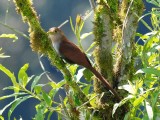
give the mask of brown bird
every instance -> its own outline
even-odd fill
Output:
[[[65,61],[71,64],[77,64],[82,66],[90,70],[103,84],[108,89],[114,94],[119,101],[121,100],[119,96],[116,91],[115,91],[104,77],[93,67],[92,66],[90,62],[86,56],[85,53],[84,53],[74,44],[67,39],[64,34],[63,31],[56,27],[52,27],[54,28],[50,28],[48,32],[47,31],[50,41],[51,39],[52,45],[58,54],[64,59],[65,59]]]

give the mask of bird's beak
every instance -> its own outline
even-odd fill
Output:
[[[49,32],[48,30],[47,35],[49,35],[50,31]]]

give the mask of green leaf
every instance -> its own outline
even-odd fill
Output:
[[[146,0],[147,2],[155,5],[160,7],[160,1],[158,0]]]
[[[129,100],[135,97],[133,95],[129,95],[126,97],[118,103],[114,104],[112,112],[112,117],[114,115],[118,107],[122,106],[124,104]]]
[[[28,76],[26,72],[29,66],[28,62],[27,64],[26,64],[22,67],[21,68],[19,71],[18,76],[19,83],[22,84],[23,88],[24,87],[27,85],[28,81]]]
[[[54,82],[49,82],[48,85],[49,85],[53,88],[56,89],[57,88],[57,84]]]
[[[45,85],[39,84],[37,85],[35,85],[34,90],[36,94],[38,94],[42,92],[42,87]]]
[[[140,37],[142,40],[145,40],[149,38],[149,36],[145,34],[145,35],[138,33],[136,33],[136,36]]]
[[[4,117],[2,116],[0,116],[0,120],[4,120]]]
[[[49,93],[50,98],[54,98],[54,96],[55,96],[59,89],[51,89]]]
[[[48,115],[47,120],[51,120],[51,115],[52,115],[54,111],[50,111]]]
[[[42,104],[38,104],[36,107],[37,114],[35,116],[35,120],[44,120],[45,116],[44,118],[44,110],[46,107]]]
[[[12,105],[13,106],[9,109],[8,116],[8,120],[10,120],[11,115],[16,107],[24,101],[32,97],[31,95],[27,95],[29,96],[21,97],[15,101]]]
[[[57,88],[61,88],[66,82],[65,80],[61,80],[61,81],[57,83]]]
[[[84,25],[84,21],[82,21],[79,27],[79,34],[82,30]]]
[[[86,53],[88,53],[90,49],[91,50],[96,44],[96,42],[93,42],[90,46],[86,51]]]
[[[134,74],[144,73],[151,74],[153,74],[160,77],[160,70],[158,70],[154,68],[144,68],[139,70]]]
[[[90,94],[89,93],[89,92],[91,85],[89,85],[83,89],[83,93],[86,95]]]
[[[73,76],[74,74],[75,76],[76,71],[78,67],[78,65],[72,65],[70,67],[69,65],[69,70]]]
[[[136,107],[140,105],[140,103],[141,105],[143,101],[147,98],[150,91],[147,91],[147,92],[141,95],[137,98],[136,99],[133,103],[133,106]]]
[[[64,120],[62,118],[62,114],[59,113],[58,116],[58,120]]]
[[[90,33],[85,33],[80,36],[81,40],[82,40],[89,36],[93,34],[93,32],[88,32]]]
[[[79,99],[78,95],[73,95],[75,105],[80,106],[81,105],[81,101]]]
[[[46,93],[43,91],[42,90],[42,94],[43,98],[49,107],[50,105],[51,107],[52,101],[52,100],[50,96]]]
[[[73,26],[72,18],[70,16],[70,24],[73,32],[75,33],[75,30]]]
[[[91,100],[89,100],[91,105],[93,106],[91,107],[97,107],[97,101],[96,103],[97,99],[96,96],[98,95],[95,93],[91,94],[90,95]]]
[[[2,115],[4,111],[16,101],[21,98],[17,98],[13,100],[13,101],[6,105],[5,106],[4,108],[0,110],[0,115]],[[8,98],[13,97],[17,95],[25,95],[27,93],[14,93],[16,94],[12,94],[7,96],[3,98],[2,97],[4,96],[0,97],[3,99],[1,100]]]
[[[20,93],[15,93],[8,95],[0,97],[0,100],[3,100],[8,98],[17,96],[18,95],[24,95],[28,93],[24,93],[22,92]]]
[[[10,72],[12,71],[10,71],[2,65],[0,63],[0,70],[4,72],[8,77],[10,77],[12,83],[15,88],[14,91],[17,92],[19,91],[19,86],[16,80],[16,78],[13,73]]]
[[[21,98],[17,98],[13,100],[13,101],[6,105],[5,106],[4,108],[0,110],[0,115],[2,115],[4,111],[16,101],[20,99]]]
[[[14,42],[19,38],[14,34],[2,34],[1,33],[0,38],[9,38],[13,39],[13,43]]]
[[[91,81],[93,79],[91,79],[93,75],[93,74],[89,69],[85,69],[83,72],[83,74],[85,78],[87,81]]]
[[[66,114],[66,119],[70,119],[71,118],[68,110],[65,105],[63,100],[61,96],[59,94],[59,98],[61,102],[62,107],[64,111],[65,116]],[[62,115],[62,114],[61,113],[61,115]]]
[[[149,26],[150,25],[141,18],[145,17],[143,16],[140,18],[138,19],[143,23],[145,27],[149,29],[151,31],[153,31],[153,29]]]
[[[33,90],[35,86],[39,81],[41,79],[42,75],[46,74],[44,72],[42,73],[38,76],[35,77],[31,85],[31,92]]]
[[[156,108],[157,101],[160,99],[158,99],[159,97],[160,89],[158,89],[158,90],[153,92],[153,96],[155,97],[152,97],[152,108]]]

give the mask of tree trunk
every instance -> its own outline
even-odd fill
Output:
[[[144,6],[142,0],[137,1],[135,0],[132,1],[128,0],[122,0],[121,4],[118,0],[97,0],[98,5],[95,10],[94,17],[94,29],[95,41],[97,42],[97,46],[94,51],[94,57],[96,62],[97,68],[101,73],[112,84],[115,89],[120,85],[126,84],[128,80],[133,80],[134,69],[134,65],[133,65],[135,57],[136,57],[136,53],[134,45],[135,43],[135,34],[137,29],[138,23],[138,19],[140,19],[136,16],[141,16],[143,11]],[[100,96],[102,97],[97,98],[97,106],[99,109],[99,114],[103,120],[119,120],[123,119],[126,111],[121,108],[117,111],[113,119],[112,114],[113,105],[115,104],[115,99],[110,97],[112,93],[106,91],[100,84],[98,80],[94,83],[94,88],[95,92],[99,94],[104,94]],[[125,91],[119,90],[118,89],[119,94],[122,98],[126,95]]]

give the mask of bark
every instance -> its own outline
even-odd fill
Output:
[[[115,87],[120,83],[121,85],[125,84],[129,80],[133,79],[134,68],[133,65],[135,56],[136,58],[136,53],[134,50],[134,42],[135,34],[137,27],[138,23],[138,19],[137,15],[141,16],[143,9],[143,0],[134,0],[132,4],[130,0],[123,0],[120,2],[117,0],[97,0],[97,5],[94,11],[94,30],[93,30],[95,37],[95,41],[97,42],[97,46],[94,52],[94,56],[96,64],[96,67],[107,80]],[[46,32],[42,29],[36,12],[33,7],[31,0],[13,0],[16,6],[17,12],[21,15],[23,20],[28,23],[29,27],[30,38],[31,46],[32,50],[39,53],[44,54],[50,59],[51,63],[59,69],[63,74],[66,81],[67,85],[73,89],[78,98],[82,103],[86,103],[88,100],[76,82],[72,81],[72,77],[69,70],[66,67],[64,63],[61,59],[52,48],[47,36]],[[111,93],[103,88],[101,84],[97,80],[94,84],[94,89],[97,94],[101,94],[101,97],[97,98],[97,105],[94,119],[103,120],[119,120],[123,119],[126,111],[121,107],[112,118],[112,110],[115,103],[115,99]],[[71,105],[71,109],[70,110],[72,115],[74,119],[79,119],[79,112],[72,105],[72,98],[73,97],[69,96],[69,101]],[[124,91],[118,90],[121,97],[124,97]],[[85,104],[86,107],[90,106],[90,104]],[[86,112],[93,113],[90,110]],[[128,12],[129,6],[130,8]]]
[[[97,42],[97,46],[95,50],[94,51],[94,56],[97,67],[97,68],[101,73],[103,76],[107,78],[112,85],[116,88],[120,85],[126,84],[128,80],[133,80],[134,68],[133,64],[136,57],[135,44],[135,34],[137,29],[138,23],[138,17],[136,16],[141,16],[142,14],[144,5],[142,0],[137,1],[123,0],[122,0],[121,4],[118,0],[97,0],[98,5],[96,9],[95,8],[94,29],[95,41]],[[97,103],[99,110],[99,114],[103,119],[108,120],[119,120],[124,118],[125,112],[127,112],[126,109],[120,108],[115,115],[113,119],[112,115],[112,111],[115,99],[115,98],[111,97],[111,94],[101,87],[102,85],[98,82],[100,81],[96,81],[94,84],[94,88],[95,92],[99,94],[103,94],[104,95],[99,98],[97,98]],[[122,98],[125,97],[126,93],[125,92],[121,90],[117,90]],[[126,104],[125,108],[129,106],[127,105]]]

